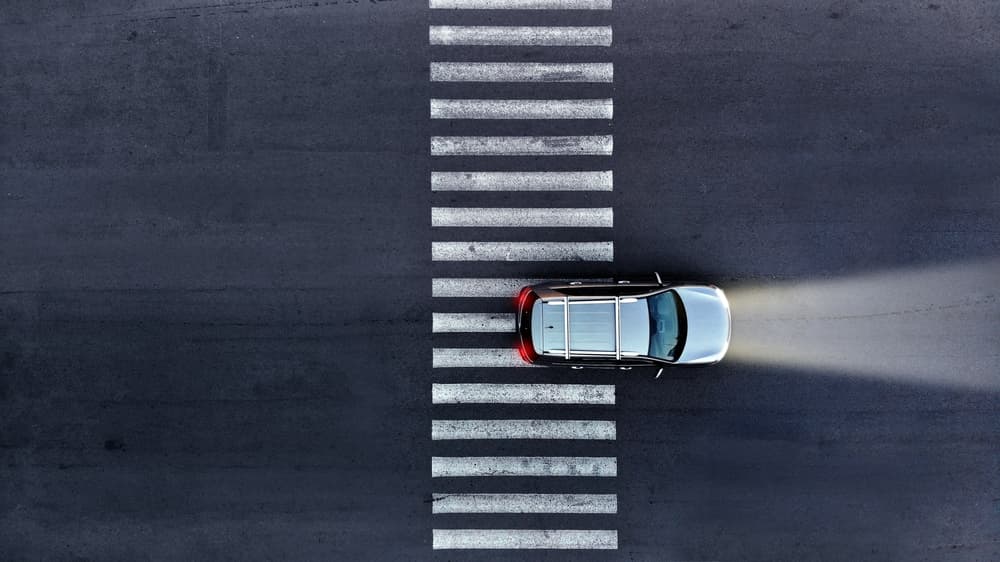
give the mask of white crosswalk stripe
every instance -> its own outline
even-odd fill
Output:
[[[515,297],[523,287],[539,284],[554,280],[550,278],[545,279],[539,278],[433,278],[432,283],[432,296],[443,298],[451,297],[466,298],[480,298]],[[574,279],[579,281],[602,282],[611,282],[608,278],[601,279],[592,278],[590,279]]]
[[[616,440],[616,425],[614,421],[602,420],[527,420],[503,419],[501,420],[432,420],[432,440],[520,439],[585,440]]]
[[[431,99],[430,104],[430,114],[432,119],[532,119],[536,120],[559,119],[611,119],[613,115],[613,99],[563,99],[541,100],[515,99]]]
[[[490,529],[433,529],[432,549],[618,549],[617,530],[564,530]]]
[[[613,152],[613,135],[576,135],[573,136],[431,136],[431,156],[610,156]]]
[[[515,315],[511,313],[432,313],[432,333],[470,333],[499,332],[510,333],[515,331]]]
[[[613,241],[598,242],[432,242],[432,261],[524,261],[547,262],[569,262],[578,261],[611,262],[614,256]]]
[[[437,404],[548,404],[588,405],[615,405],[615,385],[565,384],[479,384],[475,383],[455,384],[433,383],[432,388],[432,403]]]
[[[520,62],[432,62],[430,68],[430,81],[435,82],[548,82],[611,83],[613,79],[613,63],[542,63]]]
[[[617,514],[617,496],[613,494],[545,494],[523,493],[499,493],[461,494],[435,493],[432,497],[432,512],[436,514],[477,513],[542,513],[565,514]]]
[[[611,207],[593,208],[540,208],[458,207],[432,207],[432,227],[515,227],[519,228],[538,227],[592,227],[609,228],[613,227],[613,211]]]
[[[611,457],[513,457],[432,457],[432,478],[521,476],[528,477],[596,477],[603,478],[617,476],[617,458]]]
[[[432,296],[439,298],[451,297],[456,298],[482,298],[515,297],[523,287],[543,283],[547,279],[511,278],[432,278]]]
[[[432,354],[432,368],[494,368],[529,367],[532,366],[523,361],[516,350],[511,348],[434,348]]]
[[[613,175],[611,171],[539,172],[457,172],[435,171],[431,174],[431,191],[586,191],[613,191]]]
[[[431,9],[470,9],[493,10],[610,10],[612,6],[612,0],[429,0]]]
[[[431,45],[468,45],[503,46],[610,46],[612,42],[612,30],[610,26],[573,27],[567,26],[462,26],[432,25],[429,29],[429,40]]]

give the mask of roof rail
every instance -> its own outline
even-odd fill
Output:
[[[563,355],[566,360],[571,359],[574,353],[581,356],[609,356],[613,353],[609,351],[594,351],[572,350],[570,344],[570,302],[600,304],[615,304],[615,344],[614,355],[617,361],[622,358],[621,341],[621,328],[620,309],[622,300],[620,296],[605,298],[581,298],[573,299],[568,296],[562,296],[561,302],[557,301],[553,304],[561,304],[563,308],[564,332],[564,344]],[[560,350],[552,350],[555,352]]]

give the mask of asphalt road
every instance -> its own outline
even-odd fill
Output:
[[[467,303],[434,303],[428,287],[445,269],[429,255],[431,240],[466,240],[470,232],[435,232],[429,207],[459,199],[428,191],[431,134],[614,134],[614,157],[583,160],[615,169],[614,193],[476,194],[482,206],[613,206],[613,264],[449,263],[448,276],[604,276],[650,271],[742,289],[780,290],[877,274],[895,288],[842,297],[851,315],[793,300],[783,310],[804,328],[872,335],[896,346],[884,373],[844,372],[836,361],[807,369],[767,354],[653,380],[648,374],[474,369],[462,380],[618,383],[615,406],[563,411],[617,421],[617,440],[559,449],[617,456],[618,477],[598,484],[559,481],[560,490],[617,493],[617,515],[480,515],[474,527],[618,529],[617,552],[534,552],[537,559],[729,560],[884,559],[1000,559],[1000,396],[997,286],[1000,239],[1000,6],[988,1],[892,2],[618,2],[610,13],[514,14],[503,20],[526,24],[614,25],[614,46],[581,51],[614,61],[614,122],[430,123],[427,99],[458,90],[428,83],[428,62],[448,52],[427,45],[427,23],[481,23],[481,13],[431,14],[426,2],[113,2],[91,7],[11,2],[0,8],[0,556],[4,560],[273,559],[522,559],[524,553],[431,550],[431,495],[431,454],[546,454],[548,443],[431,443],[431,382],[455,379],[430,369],[433,346],[508,345],[507,336],[431,335],[431,312],[462,310]],[[960,279],[975,271],[974,298],[914,286],[929,269]],[[741,319],[734,300],[734,346],[753,332],[776,330],[783,317]],[[449,417],[532,415],[530,407],[460,407]],[[563,60],[564,49],[506,48],[525,61]],[[917,381],[906,374],[926,363],[905,342],[947,359]],[[513,478],[494,484],[492,491],[532,490],[533,479]],[[562,85],[575,98],[610,93],[598,85]],[[513,86],[487,85],[473,91],[498,97],[518,93]],[[501,48],[467,49],[469,60],[492,60]],[[886,303],[881,294],[900,298],[870,316],[856,303]],[[596,239],[593,230],[559,234],[566,241]],[[581,159],[553,158],[553,168],[573,170]],[[504,239],[533,241],[533,232],[519,230]],[[938,320],[960,330],[935,330]]]

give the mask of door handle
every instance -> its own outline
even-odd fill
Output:
[[[581,370],[585,367],[579,366],[571,366],[570,368],[574,370]]]
[[[618,370],[632,370],[632,367],[628,366],[622,366],[618,368],[620,369]]]

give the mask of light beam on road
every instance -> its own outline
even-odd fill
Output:
[[[1000,390],[1000,305],[996,296],[1000,287],[1000,258],[928,268],[901,269],[857,276],[728,288],[727,292],[734,317],[732,341],[727,360],[753,364],[784,366],[881,379],[986,390]]]

